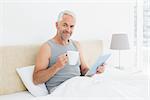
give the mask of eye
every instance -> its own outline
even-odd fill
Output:
[[[65,27],[67,27],[67,24],[65,23],[62,25]]]
[[[74,25],[71,25],[70,28],[74,28]]]

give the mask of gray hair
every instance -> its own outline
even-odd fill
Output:
[[[75,14],[72,12],[68,10],[64,10],[66,11],[63,11],[59,13],[57,21],[59,21],[57,22],[61,21],[64,15],[69,15],[73,17],[75,21],[76,19]]]

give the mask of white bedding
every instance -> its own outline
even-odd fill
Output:
[[[123,83],[120,81],[118,81],[110,79],[105,79],[97,75],[91,78],[87,77],[75,77],[67,81],[63,84],[58,87],[51,95],[51,96],[58,97],[69,97],[67,96],[76,97],[104,97],[102,98],[109,97],[116,97],[129,98],[129,97],[133,98],[138,97],[140,98],[148,96],[148,91],[145,91],[148,89],[145,88],[139,87],[132,85],[129,84],[129,82]],[[147,89],[146,90],[145,90],[143,89]]]
[[[91,77],[75,77],[71,79],[68,80],[56,88],[56,90],[49,95],[41,97],[34,97],[27,92],[23,92],[16,94],[5,96],[0,96],[0,100],[12,100],[13,97],[13,100],[51,100],[55,98],[62,100],[62,97],[80,98],[85,98],[88,100],[88,98],[95,98],[103,100],[148,100],[149,96],[148,85],[148,81],[146,76],[143,76],[139,74],[134,75],[130,76],[132,75],[128,73],[124,73],[117,70],[111,69],[106,69],[105,73]]]

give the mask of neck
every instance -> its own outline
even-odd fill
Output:
[[[69,42],[69,40],[64,40],[60,37],[56,35],[53,39],[56,43],[63,45],[67,45]]]

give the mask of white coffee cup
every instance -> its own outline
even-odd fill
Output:
[[[75,65],[79,59],[79,52],[77,51],[67,51],[68,61],[69,65]]]

